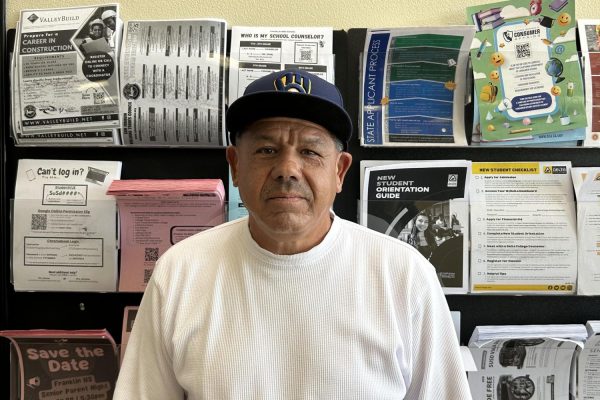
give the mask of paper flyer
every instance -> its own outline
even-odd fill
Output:
[[[471,293],[484,293],[574,294],[576,290],[577,268],[577,234],[574,198],[570,172],[571,166],[570,161],[558,162],[472,162],[471,199]]]
[[[578,30],[580,42],[582,58],[584,65],[586,104],[586,109],[588,121],[588,125],[584,142],[584,146],[589,146],[600,147],[600,19],[594,20],[578,19]]]
[[[12,268],[15,290],[64,291],[115,291],[117,278],[117,215],[116,200],[111,196],[106,195],[106,190],[113,180],[120,177],[121,161],[98,161],[21,159],[18,166],[15,189],[13,228],[13,247]]]
[[[447,27],[424,27],[388,29],[368,29],[362,63],[360,103],[360,142],[363,146],[450,145],[466,145],[464,122],[464,106],[466,99],[468,53],[475,29],[469,26],[451,26]]]
[[[270,73],[289,68],[301,69],[316,75],[334,84],[333,29],[330,27],[263,27],[233,26],[231,32],[231,50],[229,60],[229,104],[242,96],[247,86],[255,80]]]
[[[65,131],[108,130],[119,127],[119,82],[118,64],[114,48],[109,43],[106,25],[101,18],[104,12],[110,11],[118,16],[118,4],[98,6],[31,10],[22,10],[17,34],[18,46],[17,67],[19,94],[19,109],[20,130],[23,135]]]
[[[469,235],[468,216],[468,186],[470,171],[470,161],[462,160],[450,160],[446,161],[412,161],[400,163],[373,165],[365,167],[362,189],[360,223],[374,230],[399,239],[414,247],[435,266],[441,284],[445,293],[466,293],[468,288],[468,239]]]
[[[577,293],[581,295],[600,295],[600,167],[578,167],[573,169],[572,177],[577,201],[578,261],[578,284]]]
[[[112,399],[119,369],[118,357],[114,340],[106,330],[70,331],[44,330],[10,330],[0,331],[0,335],[9,339],[11,343],[10,398],[14,400],[30,399],[61,400]]]
[[[225,55],[227,39],[227,28],[225,20],[140,20],[128,21],[125,27],[125,36],[121,51],[122,76],[121,103],[123,145],[179,145],[203,147],[222,147],[226,146],[225,125]]]
[[[467,8],[468,20],[478,28],[471,52],[476,95],[478,99],[482,140],[493,141],[507,140],[569,130],[577,130],[579,140],[584,138],[587,121],[584,102],[584,89],[576,42],[575,0],[560,0],[517,0],[476,6]]]

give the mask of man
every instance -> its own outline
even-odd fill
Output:
[[[104,24],[106,25],[105,36],[111,48],[115,48],[115,43],[116,21],[116,17],[117,15],[115,11],[111,9],[108,9],[102,12],[101,18]]]
[[[159,260],[140,306],[118,381],[114,399],[403,399],[471,399],[448,308],[433,267],[410,245],[335,216],[331,209],[336,193],[340,192],[352,158],[345,150],[353,128],[336,87],[314,75],[293,69],[266,75],[250,84],[243,95],[227,111],[227,124],[232,145],[225,150],[234,181],[249,212],[248,218],[232,221],[196,235],[174,245]]]

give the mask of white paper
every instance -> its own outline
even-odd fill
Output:
[[[229,71],[229,105],[238,98],[242,96],[247,86],[255,80],[270,73],[289,68],[294,68],[306,70],[334,84],[333,33],[332,27],[262,27],[232,26],[232,32]]]
[[[226,145],[224,116],[225,72],[225,55],[227,39],[227,26],[225,21],[216,19],[199,19],[195,20],[127,21],[125,28],[125,36],[121,51],[122,78],[121,103],[123,145],[141,144],[146,145],[179,145],[203,147],[222,147]]]
[[[526,293],[549,294],[573,294],[576,290],[577,262],[577,241],[574,199],[570,174],[571,162],[523,162],[473,163],[471,187],[471,291],[475,293]]]
[[[103,11],[110,10],[118,12],[118,4],[109,4],[101,6],[95,6],[22,11],[17,36],[18,45],[17,68],[19,111],[21,123],[20,129],[23,135],[56,132],[95,130],[110,130],[119,126],[118,114],[119,110],[118,97],[118,66],[115,50],[107,41],[105,31],[101,30],[98,36],[92,36],[91,23],[100,18]]]
[[[105,194],[111,182],[120,177],[121,162],[113,161],[39,160],[24,159],[19,161],[15,191],[13,229],[13,273],[15,290],[64,291],[115,291],[117,278],[117,247],[116,202],[114,198]]]

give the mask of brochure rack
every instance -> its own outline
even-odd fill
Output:
[[[16,147],[9,135],[8,57],[15,31],[5,34],[4,20],[5,7],[2,3],[1,53],[3,58],[0,64],[0,89],[4,100],[0,109],[0,210],[0,329],[90,329],[107,328],[119,343],[124,307],[139,304],[141,293],[72,293],[50,292],[15,292],[10,282],[11,236],[10,215],[18,160],[24,158],[114,160],[123,161],[122,179],[151,178],[219,178],[227,183],[228,171],[224,149],[121,147]],[[526,148],[426,147],[366,148],[359,145],[356,125],[359,103],[359,58],[364,46],[366,29],[356,28],[346,31],[334,31],[334,43],[336,83],[344,96],[346,106],[355,124],[355,131],[348,150],[353,154],[354,162],[347,176],[343,191],[336,199],[334,209],[339,216],[357,222],[357,200],[360,196],[359,161],[367,159],[429,160],[444,159],[462,159],[478,161],[570,160],[574,166],[597,166],[600,159],[600,148]],[[569,323],[584,323],[588,320],[599,319],[600,296],[513,296],[491,295],[447,295],[451,310],[461,311],[462,329],[461,342],[466,343],[475,325]],[[0,398],[7,398],[9,344],[3,341],[0,345],[0,376],[4,377],[0,383]],[[466,108],[467,127],[473,110]]]

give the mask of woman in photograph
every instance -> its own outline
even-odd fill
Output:
[[[407,242],[420,251],[425,258],[429,259],[434,250],[437,246],[435,238],[430,222],[430,218],[427,213],[421,212],[414,218],[412,228]]]

